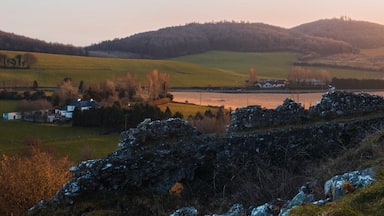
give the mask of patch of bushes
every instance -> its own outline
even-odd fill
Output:
[[[3,155],[0,164],[0,215],[21,215],[27,211],[27,209],[34,205],[42,199],[46,200],[51,198],[71,176],[69,169],[73,164],[67,157],[56,158],[52,153],[44,152],[37,146],[40,146],[39,139],[31,138],[27,141],[31,143],[26,149],[21,156],[15,156]]]

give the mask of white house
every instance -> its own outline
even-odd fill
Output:
[[[73,102],[68,105],[63,109],[59,110],[58,113],[61,114],[59,115],[68,119],[71,119],[76,108],[82,111],[87,110],[94,108],[99,108],[100,106],[100,104],[92,99],[83,101],[79,99],[79,100]]]
[[[285,87],[285,80],[261,80],[255,84],[256,87],[263,88],[280,88]]]

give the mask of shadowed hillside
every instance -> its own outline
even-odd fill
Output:
[[[372,23],[364,21],[356,21],[346,17],[343,17],[339,19],[325,19],[300,25],[291,29],[296,32],[309,35],[320,37],[331,38],[337,40],[345,41],[346,42],[357,48],[363,49],[366,48],[375,48],[384,46],[384,26],[379,24]]]
[[[89,51],[103,51],[107,53],[114,52],[122,52],[136,58],[167,58],[200,53],[212,50],[247,52],[286,51],[292,51],[302,53],[316,53],[322,55],[326,55],[352,51],[352,46],[344,42],[338,41],[331,39],[309,36],[278,27],[259,23],[249,23],[221,22],[219,23],[207,23],[203,24],[193,23],[182,26],[164,28],[157,31],[146,32],[120,39],[116,39],[99,43],[85,48]]]

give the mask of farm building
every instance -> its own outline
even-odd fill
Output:
[[[72,117],[73,112],[77,109],[82,111],[87,110],[94,108],[99,108],[100,106],[101,105],[97,102],[91,99],[92,100],[87,100],[83,101],[79,99],[80,100],[75,101],[64,107],[65,108],[58,111],[58,112],[60,115],[61,116],[68,119],[71,119]]]
[[[3,120],[15,120],[20,119],[22,118],[22,114],[19,112],[12,112],[8,113],[3,113]]]

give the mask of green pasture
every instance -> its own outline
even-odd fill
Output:
[[[145,76],[155,69],[161,72],[170,73],[171,87],[190,87],[231,86],[242,85],[244,79],[243,75],[232,71],[225,71],[200,65],[178,61],[168,60],[153,60],[131,59],[104,58],[60,55],[37,53],[33,53],[37,58],[39,62],[30,69],[0,69],[0,87],[8,82],[12,85],[12,82],[20,81],[32,85],[33,81],[37,80],[40,87],[45,86],[56,86],[66,77],[71,77],[74,81],[78,82],[82,80],[86,83],[98,83],[107,79],[114,80],[127,72],[131,73],[135,77],[137,81],[144,84]],[[10,57],[23,52],[0,51]]]
[[[248,72],[251,67],[255,68],[258,79],[287,79],[288,73],[297,57],[297,54],[290,52],[276,52],[254,53],[235,52],[217,51],[211,51],[205,53],[174,58],[174,60],[192,63],[224,71],[231,71],[235,73],[240,74],[246,79],[248,78]],[[306,67],[314,71],[322,69],[328,70],[331,73],[332,77],[341,78],[372,79],[384,78],[384,72],[379,72],[360,70],[325,67]]]
[[[202,54],[192,55],[175,58],[174,60],[192,63],[224,71],[231,71],[238,74],[242,74],[246,80],[248,77],[249,68],[254,68],[259,79],[286,79],[289,71],[294,61],[296,60],[297,54],[290,52],[277,52],[255,53],[238,52],[220,51],[211,51]]]
[[[46,124],[26,122],[18,120],[12,120],[6,121],[1,118],[0,121],[0,155],[4,153],[9,154],[18,153],[25,145],[25,139],[32,136],[40,138],[42,140],[43,148],[52,147],[56,150],[59,155],[68,155],[73,161],[79,161],[87,149],[91,151],[91,156],[96,158],[103,157],[107,155],[116,149],[118,144],[120,135],[118,134],[103,135],[99,129],[91,128],[72,127],[69,125],[62,125]],[[7,112],[13,112],[17,102],[17,100],[0,100],[0,114]]]
[[[55,87],[66,77],[70,77],[76,82],[83,80],[85,84],[98,83],[107,79],[114,80],[127,72],[131,73],[139,83],[145,84],[145,76],[155,69],[161,72],[169,73],[171,80],[171,87],[240,87],[244,86],[244,82],[248,77],[248,72],[250,68],[255,68],[257,75],[259,79],[287,79],[287,76],[296,58],[297,53],[287,52],[275,52],[253,53],[218,51],[211,51],[202,54],[192,55],[165,60],[123,59],[61,55],[37,53],[33,53],[37,58],[39,62],[30,69],[0,69],[0,88],[4,86],[17,86],[17,84],[28,85],[32,86],[33,81],[37,80],[40,87]],[[323,68],[329,70],[333,77],[342,78],[356,78],[360,79],[375,78],[383,78],[383,73],[358,70],[331,68]],[[11,57],[25,52],[0,51],[1,52]],[[313,70],[317,70],[322,68],[317,67],[309,67]]]
[[[72,160],[77,161],[81,159],[82,151],[87,148],[92,150],[92,156],[96,158],[102,157],[107,155],[117,148],[119,138],[119,134],[105,135],[100,134],[97,129],[87,128],[82,128],[60,125],[34,123],[17,120],[12,120],[8,121],[0,120],[0,154],[4,153],[9,154],[19,153],[25,146],[24,140],[28,137],[37,137],[42,140],[43,148],[54,148],[59,155],[68,155]]]

